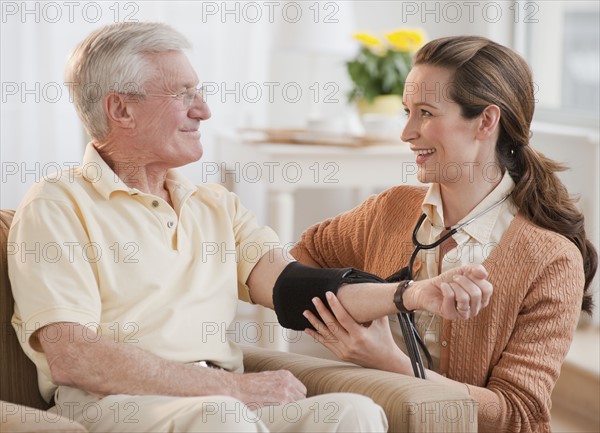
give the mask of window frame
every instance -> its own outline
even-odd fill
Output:
[[[543,42],[545,50],[537,50],[545,53],[549,52],[546,46],[552,42],[540,37],[539,33],[534,35],[533,30],[535,25],[552,28],[551,32],[560,36],[560,42],[564,40],[562,28],[558,31],[547,24],[520,19],[513,23],[513,48],[524,57],[534,72],[534,81],[540,81],[540,77],[533,68],[539,65],[532,53],[536,48],[541,48]],[[585,112],[568,109],[561,107],[553,107],[541,104],[536,96],[536,103],[535,120],[552,124],[587,128],[596,130],[600,129],[600,112]],[[600,4],[586,1],[570,2],[563,1],[557,2],[547,2],[515,0],[516,6],[522,11],[527,9],[527,4],[534,3],[540,7],[562,7],[568,4],[570,10],[590,4],[600,11]],[[558,48],[559,55],[553,54],[554,58],[546,57],[544,61],[549,60],[554,63],[556,71],[565,58]],[[561,88],[560,76],[556,83],[546,87],[551,88]],[[539,46],[534,46],[537,36]],[[565,16],[563,11],[559,16]],[[538,85],[536,92],[540,89]]]

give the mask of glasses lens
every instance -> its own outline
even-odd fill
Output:
[[[187,91],[184,95],[183,100],[183,102],[186,108],[189,109],[193,106],[196,96],[197,95],[201,98],[202,102],[205,102],[204,97],[204,89],[205,88],[201,87],[199,88],[191,89]]]
[[[185,107],[185,108],[190,109],[193,104],[195,94],[190,92],[191,91],[187,91],[183,96],[183,98],[182,100]]]

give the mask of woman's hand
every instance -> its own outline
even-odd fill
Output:
[[[365,367],[413,375],[409,359],[397,346],[392,336],[387,316],[374,320],[368,324],[362,325],[356,322],[343,307],[336,296],[329,291],[326,295],[329,304],[334,314],[330,312],[319,298],[314,298],[313,302],[320,316],[321,320],[308,310],[303,313],[316,330],[308,329],[304,331],[322,344],[339,358]]]
[[[413,282],[405,292],[403,297],[405,307],[411,310],[417,309],[429,311],[439,315],[444,318],[451,320],[472,318],[478,314],[480,310],[488,305],[493,291],[493,286],[487,279],[488,273],[482,265],[463,266],[449,270],[431,279]]]

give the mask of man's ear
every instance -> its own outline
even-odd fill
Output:
[[[501,114],[499,107],[495,105],[488,105],[479,116],[479,122],[476,139],[483,140],[488,139],[493,136],[498,129],[498,124],[500,120]]]
[[[135,126],[135,120],[129,103],[132,96],[118,93],[110,93],[104,97],[104,108],[110,124],[118,128],[130,129]]]

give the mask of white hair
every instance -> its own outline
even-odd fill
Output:
[[[93,139],[102,140],[108,135],[109,129],[106,115],[103,108],[103,100],[105,95],[112,92],[130,94],[144,94],[143,86],[156,72],[147,54],[171,51],[181,51],[192,46],[185,37],[168,25],[161,23],[139,22],[109,24],[92,33],[75,48],[69,57],[65,72],[65,79],[71,93],[78,114],[88,133]]]

